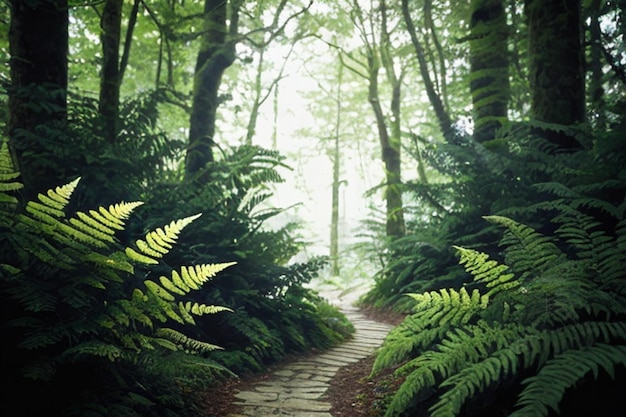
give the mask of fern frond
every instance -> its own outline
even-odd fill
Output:
[[[438,326],[453,325],[460,325],[468,323],[477,313],[485,309],[490,301],[488,295],[481,295],[477,289],[473,290],[470,296],[464,286],[458,291],[453,288],[427,292],[420,294],[407,294],[419,303],[415,306],[415,310],[420,312],[421,318],[426,325]]]
[[[15,181],[21,174],[15,169],[8,146],[6,141],[2,141],[0,148],[0,226],[7,226],[13,223],[14,219],[14,210],[18,204],[18,199],[9,193],[16,191],[24,187],[20,181]]]
[[[390,331],[387,336],[384,343],[379,349],[370,375],[374,375],[383,369],[391,367],[404,361],[415,353],[420,351],[427,346],[432,343],[433,340],[437,340],[444,331],[443,329],[430,329],[426,330],[424,323],[420,321],[418,315],[412,315],[407,317],[404,321]]]
[[[182,302],[180,307],[186,311],[199,316],[201,315],[214,314],[225,311],[232,312],[234,311],[228,307],[212,305],[208,305],[196,303],[186,302],[183,307]]]
[[[24,366],[21,370],[21,374],[25,377],[32,380],[39,381],[50,381],[55,376],[56,372],[56,362],[52,359],[47,360],[44,358],[40,358],[36,360],[31,362],[30,362]]]
[[[179,274],[176,270],[172,271],[172,278],[170,279],[164,276],[159,277],[159,283],[151,280],[145,280],[144,282],[149,290],[155,295],[167,301],[172,301],[176,298],[174,294],[179,295],[184,295],[188,293],[192,290],[199,290],[207,281],[218,273],[231,266],[236,264],[236,262],[224,262],[226,263],[209,264],[205,264],[187,267],[182,266]]]
[[[519,273],[522,281],[528,276],[540,272],[551,264],[555,263],[559,259],[564,259],[564,255],[554,243],[552,237],[545,236],[530,227],[503,216],[483,216],[487,221],[501,225],[507,228],[507,233],[500,244],[508,246],[506,262],[515,272]]]
[[[483,297],[482,302],[486,305],[490,297],[498,293],[512,289],[521,285],[520,281],[516,279],[514,273],[504,273],[509,271],[509,266],[500,264],[494,260],[489,260],[488,255],[471,249],[468,249],[457,246],[452,246],[460,253],[460,259],[459,263],[464,266],[465,270],[474,276],[474,281],[485,284],[489,291]]]
[[[217,350],[222,350],[222,347],[190,338],[179,332],[170,328],[159,328],[155,333],[155,335],[175,343],[177,347],[187,352],[194,353],[205,353]]]
[[[436,386],[457,386],[457,379],[466,380],[458,375],[467,373],[470,368],[478,371],[478,376],[471,374],[471,381],[481,383],[480,379],[489,380],[500,375],[511,372],[516,365],[516,354],[508,356],[509,361],[502,361],[498,368],[494,362],[484,367],[483,361],[487,359],[492,362],[489,356],[494,350],[503,349],[526,334],[528,330],[522,326],[513,324],[502,326],[498,324],[491,324],[481,321],[476,325],[466,326],[447,333],[441,343],[437,345],[436,350],[428,350],[405,364],[396,371],[396,375],[408,374],[393,398],[386,412],[385,416],[394,416],[416,401],[420,396]],[[446,413],[442,411],[442,415],[455,415]],[[483,375],[486,371],[490,375]]]
[[[124,357],[124,351],[118,346],[97,340],[92,340],[69,348],[63,353],[64,357],[71,361],[77,361],[84,357],[94,356],[99,357],[107,358],[109,361],[114,362]]]
[[[74,191],[80,180],[80,176],[73,181],[65,185],[56,187],[54,190],[51,189],[47,191],[48,197],[53,200],[59,203],[63,208],[67,205]],[[42,201],[42,203],[46,203]]]
[[[518,417],[530,415],[541,417],[549,415],[551,409],[559,413],[559,404],[566,390],[573,386],[591,371],[596,379],[599,373],[599,369],[603,369],[614,379],[614,369],[616,365],[626,366],[626,346],[622,345],[613,346],[606,344],[598,344],[584,349],[574,349],[566,351],[547,362],[537,374],[524,380],[525,387],[519,396],[517,404],[520,408],[509,415],[513,417]]]
[[[465,401],[495,382],[504,374],[506,374],[507,370],[500,361],[493,357],[489,357],[482,361],[469,365],[441,384],[440,387],[445,389],[448,386],[453,386],[450,390],[446,391],[440,398],[438,402],[429,409],[431,417],[441,417],[458,416]]]
[[[176,242],[178,236],[183,229],[197,218],[201,216],[201,213],[188,217],[173,221],[162,229],[157,229],[146,234],[144,240],[139,239],[135,242],[136,250],[128,246],[125,250],[127,256],[132,260],[139,263],[148,264],[158,264],[160,259],[172,248],[171,244]]]

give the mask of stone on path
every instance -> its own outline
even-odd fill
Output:
[[[329,300],[335,303],[353,324],[356,331],[352,337],[335,347],[305,359],[287,364],[272,373],[268,379],[258,382],[247,391],[241,391],[236,394],[236,404],[241,406],[241,411],[225,417],[333,417],[330,411],[332,405],[323,399],[324,395],[330,386],[329,382],[340,368],[372,355],[382,342],[393,326],[367,319],[352,305],[353,299],[346,300],[339,297],[332,298],[335,294],[330,294]]]

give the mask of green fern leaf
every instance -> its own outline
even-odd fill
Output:
[[[196,281],[196,279],[192,278],[195,276],[195,272],[193,267],[187,267],[183,266],[181,269],[181,276],[183,280],[188,287],[193,290],[197,290],[201,288],[200,287]]]
[[[56,201],[62,205],[63,207],[67,205],[71,196],[74,191],[80,180],[80,176],[73,181],[65,185],[57,187],[53,190],[48,190],[47,194],[51,199]]]
[[[109,213],[105,208],[101,207],[97,210],[90,210],[89,214],[94,220],[110,229],[124,230],[124,224],[121,220],[116,218]]]
[[[200,304],[196,303],[193,303],[190,310],[186,310],[196,315],[215,314],[220,312],[227,311],[232,312],[233,310],[229,308],[221,306],[209,305]]]
[[[129,247],[127,247],[126,249],[125,247],[125,252],[129,259],[133,261],[145,264],[150,264],[154,265],[159,263],[160,262],[148,256],[139,253],[133,249]]]
[[[182,290],[183,292],[187,293],[192,290],[191,289],[184,281],[176,270],[172,271],[172,280],[175,286]]]
[[[78,229],[67,224],[59,223],[58,226],[59,230],[61,231],[69,237],[99,248],[105,248],[107,245],[103,241],[111,238],[105,235],[104,239],[101,239],[97,231],[93,231],[96,236],[95,238],[92,234],[85,233]]]
[[[187,294],[189,290],[185,291],[170,280],[166,277],[165,276],[161,276],[160,275],[159,280],[162,286],[167,290],[173,293],[180,295],[185,295]]]
[[[32,380],[39,381],[50,381],[55,376],[56,372],[56,365],[55,361],[51,360],[45,360],[43,357],[37,360],[29,363],[24,366],[21,371],[23,376]]]
[[[134,210],[145,203],[137,201],[135,202],[123,202],[111,205],[110,205],[108,210],[100,210],[103,215],[106,216],[110,213],[109,219],[117,223],[117,224],[124,225],[123,220],[127,220]]]
[[[145,240],[139,239],[135,242],[137,250],[130,248],[126,249],[127,255],[135,261],[147,264],[157,264],[164,254],[168,253],[172,247],[171,243],[174,243],[182,230],[202,214],[199,214],[174,221],[165,226],[163,233],[159,233],[159,229],[149,232],[145,235]],[[196,287],[191,287],[194,289],[199,289]]]
[[[171,243],[161,238],[157,231],[152,232],[147,234],[146,239],[150,248],[156,252],[160,253],[162,255],[167,254],[172,247]]]
[[[583,349],[574,349],[566,351],[547,362],[536,375],[523,380],[525,387],[519,397],[517,404],[520,408],[509,416],[514,417],[532,414],[541,417],[549,415],[549,409],[559,412],[559,404],[566,390],[574,385],[590,371],[597,376],[599,367],[605,369],[610,375],[614,375],[614,365],[626,365],[626,346],[621,345],[615,346],[604,344],[600,344]]]
[[[156,336],[164,338],[173,342],[180,346],[187,351],[199,353],[204,353],[224,349],[219,346],[190,338],[183,334],[175,330],[168,328],[160,328],[155,333]]]
[[[149,291],[150,291],[155,295],[160,298],[166,301],[174,301],[175,297],[172,295],[170,293],[154,282],[150,280],[145,280],[144,283]]]
[[[77,212],[77,215],[80,220],[92,228],[97,230],[103,234],[110,236],[112,236],[115,234],[115,230],[109,226],[98,219],[102,217],[100,215],[99,218],[94,218],[94,217],[82,212]],[[98,212],[92,211],[96,213]]]
[[[135,243],[137,247],[141,252],[147,256],[155,258],[162,258],[163,256],[163,252],[155,250],[143,240],[139,239],[134,242]]]

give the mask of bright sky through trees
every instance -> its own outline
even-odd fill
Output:
[[[285,183],[278,185],[271,203],[277,207],[292,207],[283,214],[269,221],[272,226],[296,219],[302,223],[304,240],[311,242],[303,256],[328,255],[330,226],[332,167],[323,139],[331,134],[334,127],[312,113],[312,108],[329,98],[324,95],[319,84],[324,81],[315,78],[315,73],[326,67],[336,67],[337,56],[328,46],[317,40],[305,40],[307,47],[296,47],[285,68],[284,76],[279,85],[277,128],[277,149],[288,158],[286,162],[293,170],[283,170]],[[346,151],[342,160],[340,198],[340,245],[344,246],[353,242],[358,231],[359,223],[371,213],[368,206],[373,203],[379,206],[383,203],[381,195],[369,199],[364,196],[365,192],[379,183],[383,175],[382,168],[376,159],[376,137],[346,137],[347,141],[354,143],[358,141],[360,149]],[[274,112],[272,101],[270,97],[261,107],[254,144],[272,148],[272,139]],[[271,44],[267,59],[276,66],[281,64],[288,48]],[[225,138],[241,138],[243,133],[234,131],[230,133],[224,132]],[[248,65],[247,69],[254,72],[254,65]],[[326,84],[325,88],[337,88]],[[268,75],[266,80],[271,80],[272,75]],[[254,73],[246,76],[252,78]]]

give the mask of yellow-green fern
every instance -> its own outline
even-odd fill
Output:
[[[181,231],[202,214],[198,214],[184,218],[176,220],[165,226],[163,229],[159,228],[146,234],[144,239],[137,239],[135,248],[127,247],[125,250],[126,255],[134,262],[145,264],[158,264],[160,259],[172,249],[172,244],[175,243]]]

